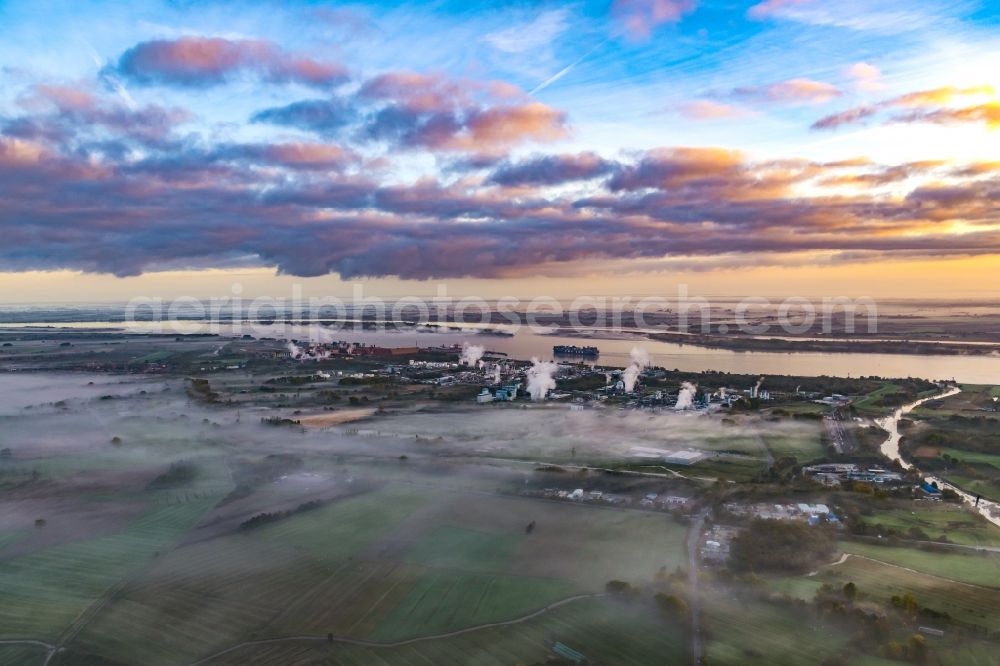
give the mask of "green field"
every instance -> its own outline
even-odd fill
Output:
[[[879,524],[887,528],[893,528],[904,534],[911,528],[917,527],[933,539],[944,536],[950,541],[958,544],[984,546],[1000,546],[1000,530],[976,514],[962,508],[925,503],[918,508],[910,510],[902,509],[876,512],[874,515],[861,517],[866,524]]]
[[[982,464],[991,465],[1000,471],[1000,453],[995,454],[976,452],[944,447],[939,449],[939,454],[948,454],[953,457],[964,463]]]
[[[5,561],[0,571],[0,594],[4,602],[0,607],[0,637],[55,639],[87,608],[123,579],[147,563],[160,551],[166,549],[193,525],[202,514],[217,501],[216,497],[183,503],[156,505],[121,532],[110,536],[67,543],[47,548]]]
[[[808,427],[803,427],[802,431],[793,433],[779,432],[771,433],[765,430],[761,432],[761,437],[774,458],[793,457],[800,463],[805,463],[825,456],[826,452],[822,443],[821,435],[822,421]]]
[[[977,494],[995,501],[1000,501],[1000,479],[990,480],[979,478],[975,478],[968,474],[948,472],[948,479],[967,492],[973,494]]]
[[[956,583],[934,576],[905,570],[898,567],[869,560],[851,557],[841,564],[825,567],[813,579],[817,584],[826,583],[841,587],[848,582],[853,582],[857,585],[860,598],[869,598],[886,604],[893,595],[912,594],[921,606],[948,613],[952,618],[994,631],[1000,624],[1000,590]]]
[[[863,556],[952,580],[1000,589],[1000,553],[992,552],[977,553],[947,552],[931,552],[915,548],[882,546],[853,542],[843,542],[840,547],[845,552]]]
[[[859,400],[855,401],[852,405],[857,411],[864,413],[885,413],[888,408],[877,404],[880,399],[887,395],[894,393],[903,387],[896,384],[888,383],[878,389],[866,395]]]
[[[802,610],[782,603],[771,603],[751,598],[734,599],[728,594],[711,594],[706,596],[703,612],[703,622],[709,637],[705,644],[706,661],[712,664],[757,664],[792,665],[821,663],[823,659],[836,653],[850,645],[850,635],[834,627],[819,623],[812,614],[803,617]]]
[[[249,535],[249,541],[265,540],[291,547],[327,561],[340,561],[350,556],[381,534],[396,527],[431,497],[424,489],[404,486],[390,486],[386,490],[343,499],[316,510],[301,514],[289,519],[257,529]]]
[[[323,642],[294,642],[247,647],[211,661],[214,666],[231,665],[300,664],[331,663],[346,666],[409,666],[415,664],[443,666],[505,666],[539,663],[554,655],[549,648],[551,641],[558,641],[583,654],[594,663],[613,664],[617,666],[643,666],[656,663],[683,663],[687,657],[687,642],[681,627],[661,617],[642,603],[629,604],[600,599],[585,599],[569,603],[527,621],[504,626],[485,628],[450,637],[416,642],[396,647],[367,647]]]
[[[569,583],[556,579],[465,573],[443,570],[434,570],[426,573],[411,587],[408,593],[369,636],[372,640],[389,641],[448,632],[465,627],[495,622],[524,615],[551,603],[570,596],[577,591]]]
[[[346,498],[248,532],[221,536],[178,548],[158,560],[89,623],[78,637],[77,648],[125,663],[168,664],[189,661],[247,640],[284,635],[334,635],[379,641],[395,641],[519,618],[577,594],[599,592],[611,577],[648,582],[661,566],[672,570],[685,562],[684,528],[665,515],[443,490],[418,485],[394,484],[377,491]],[[534,520],[539,527],[529,536],[523,526]]]
[[[406,553],[405,558],[410,562],[447,568],[463,568],[475,571],[497,571],[502,569],[513,555],[524,536],[520,534],[508,534],[500,535],[447,526],[443,526],[428,533]]]
[[[766,469],[766,460],[762,457],[733,457],[721,456],[719,457],[706,459],[689,466],[679,465],[665,465],[684,475],[694,477],[703,477],[718,478],[738,482],[750,481]],[[761,451],[758,446],[756,452]]]

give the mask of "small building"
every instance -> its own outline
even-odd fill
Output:
[[[561,658],[576,664],[581,664],[587,661],[586,656],[560,642],[556,642],[552,647],[552,652]]]
[[[700,460],[705,457],[704,452],[698,451],[685,450],[683,451],[676,451],[670,452],[663,458],[665,463],[678,465],[690,465]]]

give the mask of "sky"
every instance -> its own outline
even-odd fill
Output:
[[[767,294],[996,297],[1000,248],[1000,5],[989,0],[856,2],[849,0],[612,0],[608,2],[464,2],[339,4],[324,2],[0,2],[0,302],[125,300],[135,295],[225,295],[238,281],[248,295],[281,294],[297,283],[310,292],[344,295],[359,281],[381,295],[425,295],[446,283],[453,294],[501,295],[660,294],[683,282],[711,295]]]

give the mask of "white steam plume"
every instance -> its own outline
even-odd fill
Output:
[[[684,410],[692,408],[695,395],[696,397],[697,386],[689,382],[682,382],[675,408],[677,410]]]
[[[501,384],[501,367],[499,363],[494,365],[493,372],[493,379],[495,384]]]
[[[649,354],[643,349],[639,347],[633,347],[630,353],[631,363],[623,373],[623,380],[626,392],[631,393],[634,389],[641,371],[652,364]]]
[[[553,376],[558,370],[558,365],[550,361],[541,361],[536,358],[532,358],[532,367],[528,369],[526,374],[527,380],[527,389],[533,401],[544,400],[549,390],[556,389],[556,383]]]
[[[287,347],[292,359],[300,361],[315,361],[326,360],[330,358],[330,351],[317,348],[313,352],[312,348],[302,348],[293,342],[289,341]]]
[[[475,367],[484,354],[485,350],[484,346],[470,344],[467,342],[463,342],[462,351],[459,362],[470,367]]]

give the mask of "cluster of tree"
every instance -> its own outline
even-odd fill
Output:
[[[209,404],[213,404],[218,403],[220,397],[218,393],[213,391],[208,380],[201,378],[189,378],[186,387],[186,393],[193,401]]]
[[[327,402],[337,402],[342,399],[340,394],[335,391],[329,390],[324,390],[317,393],[317,397],[320,401]]]
[[[899,661],[907,661],[918,664],[926,663],[928,654],[927,646],[924,637],[918,634],[913,634],[904,644],[894,640],[889,641],[882,646],[879,651],[880,655],[887,659]]]
[[[260,422],[265,425],[276,426],[294,426],[301,425],[301,421],[282,417],[275,416],[273,417],[261,417]]]
[[[265,384],[280,386],[300,386],[325,381],[324,378],[318,375],[295,375],[291,376],[281,376],[272,378],[266,381]]]
[[[661,567],[656,573],[652,582],[646,589],[618,579],[608,581],[605,586],[606,593],[617,598],[631,602],[643,599],[650,603],[673,623],[687,623],[689,619],[686,586],[687,575],[678,567],[675,571],[669,573],[665,567]]]
[[[835,549],[835,536],[830,527],[825,525],[811,526],[803,522],[756,519],[750,523],[749,528],[743,531],[732,540],[730,554],[730,566],[738,571],[799,573],[813,570],[817,565],[830,561]]]
[[[171,463],[167,470],[152,480],[147,486],[148,489],[158,489],[169,488],[183,485],[192,481],[197,477],[197,466],[191,461],[182,460]]]
[[[294,509],[285,511],[271,512],[265,512],[257,514],[242,522],[239,526],[240,531],[246,531],[271,523],[279,521],[294,515],[320,508],[324,503],[320,500],[314,500],[300,504]]]
[[[914,401],[919,397],[920,390],[919,387],[905,387],[892,391],[888,391],[868,401],[869,406],[888,409],[894,409]]]
[[[640,596],[642,590],[626,581],[616,579],[607,582],[605,586],[606,593],[613,596],[626,599],[634,599]]]
[[[338,384],[341,386],[379,386],[393,383],[393,378],[388,376],[374,376],[372,377],[345,377],[339,380]]]
[[[799,467],[797,459],[792,456],[786,456],[776,459],[772,465],[767,469],[758,474],[755,480],[762,483],[772,483],[787,484],[801,477],[798,473]]]
[[[794,420],[809,421],[821,421],[824,414],[818,411],[814,412],[789,412],[788,410],[781,408],[776,408],[771,410],[771,414],[774,418],[768,420],[780,420],[780,418],[790,418]]]
[[[290,454],[271,454],[261,459],[251,461],[239,460],[233,465],[233,476],[235,483],[235,487],[219,504],[224,504],[249,495],[256,486],[271,482],[302,467],[304,463],[301,457]]]

